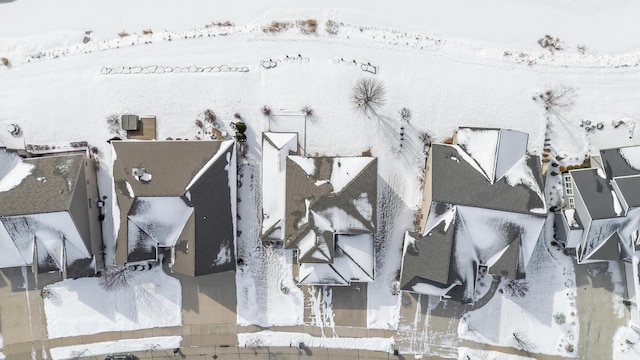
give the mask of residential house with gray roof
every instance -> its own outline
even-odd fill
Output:
[[[374,280],[374,235],[376,230],[377,206],[377,159],[370,157],[306,157],[297,155],[297,134],[263,133],[263,199],[268,198],[263,203],[263,240],[281,242],[285,248],[295,251],[298,268],[298,283],[312,285],[348,285],[352,282],[370,282]]]
[[[12,151],[0,147],[0,268],[21,267],[31,267],[35,273],[59,272],[63,278],[72,278],[92,275],[104,266],[98,190],[96,175],[96,162],[85,152],[79,152],[28,158],[22,158]]]
[[[475,284],[479,272],[487,270],[491,274],[512,279],[523,278],[532,255],[542,231],[546,216],[546,205],[539,157],[527,154],[527,134],[513,130],[484,128],[460,128],[455,132],[452,144],[433,144],[428,158],[423,199],[423,219],[420,232],[406,232],[401,272],[400,286],[403,291],[439,296],[467,303],[475,301]]]
[[[564,207],[556,213],[556,226],[558,240],[568,249],[575,253],[578,264],[609,261],[622,261],[625,268],[627,297],[631,305],[632,322],[640,328],[640,315],[637,295],[640,291],[640,283],[637,248],[639,243],[640,219],[640,145],[602,150],[590,158],[591,167],[571,170],[563,174]]]
[[[119,223],[116,242],[116,263],[120,265],[153,262],[166,259],[174,272],[195,276],[235,270],[236,218],[236,172],[235,143],[231,141],[113,141],[114,164],[113,168],[117,203],[119,208],[119,216],[115,221]]]

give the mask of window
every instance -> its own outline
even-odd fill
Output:
[[[569,207],[570,209],[574,209],[575,207],[575,202],[573,197],[570,197],[568,198],[569,202]]]
[[[90,199],[88,199],[88,205],[91,210],[92,207],[92,200]]]

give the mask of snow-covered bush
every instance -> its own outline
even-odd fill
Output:
[[[411,119],[412,115],[410,109],[409,109],[405,107],[401,109],[400,109],[399,113],[402,120],[405,121],[409,122]]]
[[[127,32],[123,30],[124,31],[122,31],[117,35],[121,38],[123,38],[131,35]]]
[[[317,21],[314,19],[309,19],[305,20],[301,20],[297,22],[297,24],[303,34],[307,34],[316,33],[317,25]]]
[[[205,121],[209,123],[213,123],[216,119],[216,115],[215,114],[212,110],[208,109],[204,111],[204,117]]]
[[[271,113],[271,109],[266,105],[264,105],[261,110],[262,114],[266,116],[269,116]]]
[[[309,106],[304,106],[301,110],[302,113],[306,115],[304,116],[311,116],[313,115],[313,111],[311,107]]]
[[[291,22],[285,21],[274,21],[267,26],[263,27],[263,32],[280,32],[292,26]]]
[[[562,42],[559,38],[546,34],[544,37],[538,40],[538,44],[542,47],[548,50],[552,53],[557,50],[565,50],[562,46]]]
[[[384,85],[378,80],[370,78],[365,78],[357,81],[352,90],[352,101],[356,107],[356,109],[366,115],[374,115],[386,102],[386,91]]]
[[[325,28],[326,32],[332,35],[336,35],[338,33],[339,29],[339,24],[335,21],[328,19],[325,24]]]
[[[5,66],[9,66],[9,60],[5,57],[1,57],[0,59],[0,63]]]

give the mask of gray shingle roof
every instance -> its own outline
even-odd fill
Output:
[[[614,199],[612,193],[613,190],[608,180],[599,175],[597,169],[582,169],[578,170],[573,170],[570,172],[573,180],[574,186],[578,191],[587,209],[593,220],[600,219],[613,218],[618,217],[614,205]]]
[[[461,151],[456,146],[443,144],[433,144],[430,154],[432,161],[432,200],[438,202],[523,213],[531,213],[531,209],[542,209],[546,207],[544,201],[532,188],[522,185],[510,186],[504,178],[492,184],[479,172],[462,157]],[[530,168],[539,189],[543,189],[540,162],[538,156],[527,156],[526,165]]]

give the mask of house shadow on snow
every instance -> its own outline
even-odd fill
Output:
[[[46,286],[63,280],[57,272],[38,274],[36,280],[36,276],[28,267],[24,273],[21,267],[14,267],[12,268],[8,268],[0,269],[1,276],[0,279],[0,288],[3,288],[7,286],[11,286],[11,292],[24,291],[25,287],[30,290],[41,289]]]

